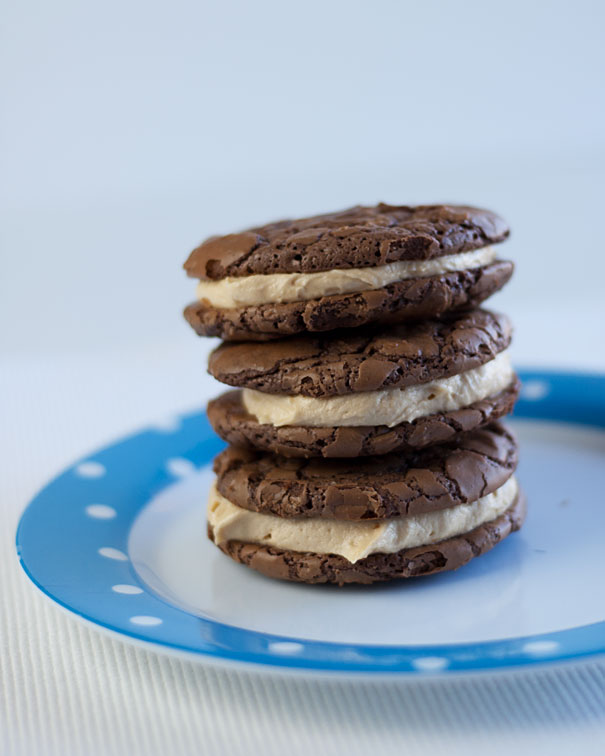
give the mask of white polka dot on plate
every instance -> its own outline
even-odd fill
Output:
[[[98,553],[102,556],[106,558],[118,561],[128,561],[128,557],[125,553],[118,549],[111,547],[102,547],[98,549]]]
[[[113,507],[101,504],[91,504],[86,507],[85,511],[88,516],[95,519],[111,519],[117,516],[117,512]]]
[[[183,458],[174,458],[168,460],[166,463],[166,469],[171,475],[178,478],[182,478],[190,476],[195,473],[196,469],[192,462]]]
[[[420,657],[412,661],[413,666],[420,671],[438,671],[448,667],[448,660],[441,657]]]
[[[537,655],[549,654],[555,651],[559,648],[559,643],[552,640],[540,640],[538,641],[531,641],[524,644],[522,650],[526,653]]]
[[[136,616],[130,617],[130,622],[136,625],[143,626],[156,626],[162,624],[162,620],[157,617],[145,615],[140,615]]]
[[[282,654],[288,655],[300,653],[303,649],[303,647],[300,643],[283,641],[284,642],[273,642],[269,644],[269,648],[272,652]]]
[[[117,584],[112,586],[112,591],[121,594],[131,595],[135,595],[143,593],[143,590],[139,587],[134,585],[128,584]]]
[[[154,430],[167,433],[176,432],[181,426],[181,420],[178,416],[169,417],[161,418],[153,422],[150,427]]]
[[[93,461],[86,461],[88,462],[83,462],[76,466],[75,472],[78,476],[86,478],[96,478],[101,477],[106,474],[106,468],[100,463]]]
[[[549,392],[549,385],[546,381],[538,380],[530,380],[523,383],[521,390],[521,397],[526,400],[533,401],[537,401],[543,399]]]

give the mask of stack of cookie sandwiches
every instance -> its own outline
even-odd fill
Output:
[[[208,535],[231,558],[269,576],[310,583],[366,583],[453,570],[488,550],[523,524],[525,501],[514,476],[517,459],[516,441],[498,420],[512,411],[520,387],[508,355],[512,329],[507,318],[478,306],[512,277],[513,263],[499,259],[497,245],[510,234],[503,220],[489,211],[460,206],[391,206],[383,204],[298,220],[282,221],[228,236],[210,238],[191,253],[184,269],[198,280],[197,301],[186,308],[184,315],[199,335],[222,337],[223,342],[209,357],[209,373],[232,388],[208,404],[208,415],[215,431],[230,444],[215,460],[216,479],[208,502]]]

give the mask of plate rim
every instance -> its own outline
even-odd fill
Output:
[[[492,671],[584,659],[605,653],[605,620],[581,626],[535,635],[469,643],[416,645],[383,645],[328,642],[271,634],[226,624],[209,618],[198,617],[172,605],[151,589],[134,568],[128,558],[120,561],[120,567],[128,567],[130,580],[155,605],[163,605],[162,616],[182,615],[197,623],[211,626],[218,639],[190,644],[177,643],[158,635],[155,625],[127,626],[103,617],[103,611],[90,613],[79,609],[61,597],[61,590],[39,577],[23,553],[23,539],[30,537],[27,532],[35,506],[67,477],[83,466],[99,464],[96,459],[131,444],[151,433],[165,441],[180,433],[186,423],[194,421],[193,433],[205,430],[204,443],[198,443],[203,464],[208,464],[210,451],[215,452],[224,445],[213,435],[203,410],[178,415],[179,424],[176,428],[139,429],[77,460],[45,484],[28,504],[21,515],[16,534],[17,555],[24,573],[45,596],[75,617],[124,640],[143,644],[165,652],[221,663],[243,664],[248,667],[305,671],[312,673],[453,675],[459,673]],[[521,369],[520,373],[524,388],[513,417],[568,423],[600,429],[605,429],[605,373]],[[133,515],[125,523],[125,545],[135,518],[148,502],[148,497],[142,504],[133,507]],[[157,481],[159,491],[179,477],[164,472]],[[195,464],[189,455],[178,452],[177,457]],[[148,620],[156,615],[143,615]]]

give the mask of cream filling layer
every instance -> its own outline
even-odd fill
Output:
[[[214,484],[211,489],[207,516],[218,544],[233,540],[271,546],[280,549],[323,554],[338,554],[353,563],[374,553],[394,553],[403,549],[432,544],[470,531],[482,524],[492,521],[506,511],[513,503],[518,491],[517,480],[513,477],[495,491],[473,502],[423,514],[371,522],[361,522],[320,518],[285,518],[247,510],[237,506],[221,495]]]
[[[411,278],[424,277],[479,267],[489,264],[496,259],[496,251],[491,247],[485,247],[477,250],[448,255],[428,260],[400,261],[381,266],[350,269],[337,269],[313,273],[296,273],[258,274],[242,277],[228,277],[215,281],[199,281],[196,292],[198,300],[207,302],[212,306],[226,309],[273,303],[285,303],[310,300],[332,295],[379,289],[389,284]]]
[[[412,386],[322,398],[269,394],[251,389],[243,389],[243,406],[262,424],[269,424],[277,427],[288,426],[324,427],[385,425],[390,427],[435,413],[460,409],[501,391],[511,384],[514,374],[508,351],[504,351],[488,362],[478,367],[450,377]]]

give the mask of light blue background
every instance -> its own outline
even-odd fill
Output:
[[[194,293],[179,267],[190,249],[204,236],[279,217],[335,209],[359,202],[467,201],[495,208],[510,220],[514,234],[505,251],[518,262],[518,275],[493,305],[511,312],[519,324],[515,348],[518,361],[590,367],[603,365],[604,349],[580,331],[603,319],[602,282],[605,271],[601,225],[605,156],[605,117],[603,100],[605,3],[595,1],[423,2],[315,2],[85,2],[11,0],[3,5],[4,33],[0,47],[4,112],[2,123],[2,258],[0,334],[5,350],[43,354],[103,347],[178,346],[184,361],[193,343],[178,310]],[[37,307],[23,307],[23,301],[44,301],[44,319]],[[576,333],[561,346],[556,329]]]

